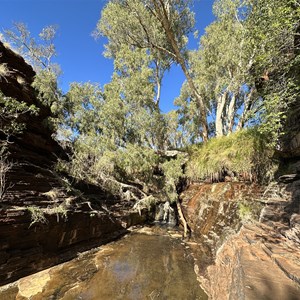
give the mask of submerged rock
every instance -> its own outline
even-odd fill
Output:
[[[130,299],[141,300],[148,299],[207,300],[207,295],[200,287],[193,269],[193,261],[188,249],[181,244],[181,240],[159,235],[153,235],[133,233],[119,240],[83,254],[73,260],[31,276],[21,279],[12,286],[0,288],[1,295],[6,295],[6,300],[15,299],[47,300],[56,299],[70,300],[77,299],[99,299],[103,300],[120,299]]]

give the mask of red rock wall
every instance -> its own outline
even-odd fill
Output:
[[[46,164],[52,160],[56,160],[57,156],[65,156],[63,151],[56,141],[52,139],[51,135],[53,134],[52,130],[46,125],[46,120],[50,115],[50,109],[42,104],[36,97],[36,92],[31,86],[34,79],[35,73],[31,66],[26,63],[23,58],[15,53],[10,49],[5,47],[0,40],[0,64],[5,63],[10,72],[9,75],[0,79],[0,89],[4,95],[26,103],[30,105],[34,104],[39,110],[38,115],[34,116],[30,115],[23,116],[21,121],[26,124],[26,129],[22,135],[17,137],[13,138],[13,144],[9,145],[12,157],[18,160],[35,157],[35,164]],[[23,81],[19,81],[21,77]],[[0,139],[5,137],[0,137]]]
[[[191,246],[195,260],[195,270],[199,277],[202,286],[211,299],[217,300],[264,299],[298,299],[300,286],[300,257],[299,253],[300,245],[300,192],[300,180],[287,184],[277,184],[262,192],[262,188],[242,183],[225,183],[192,185],[181,195],[187,220],[192,230],[195,241],[199,243]],[[260,203],[261,212],[256,218],[240,222],[238,205],[240,201],[251,204]]]
[[[144,222],[145,218],[134,212],[124,214],[118,218],[103,212],[80,211],[68,213],[66,221],[61,215],[46,215],[47,223],[36,223],[31,225],[31,215],[28,210],[0,210],[0,285],[14,281],[20,278],[76,257],[77,253],[102,244],[109,241],[126,232],[127,227]]]
[[[258,186],[249,183],[229,182],[220,182],[222,183],[192,185],[185,191],[181,195],[184,210],[193,234],[197,238],[201,238],[204,236],[220,236],[226,227],[237,230],[240,226],[240,221],[237,215],[239,203],[246,203],[258,199],[261,194],[261,190]]]

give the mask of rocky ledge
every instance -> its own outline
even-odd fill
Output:
[[[286,184],[275,183],[266,188],[244,183],[223,183],[192,185],[182,194],[183,204],[188,221],[194,234],[194,242],[190,243],[195,261],[195,270],[199,277],[201,284],[211,299],[230,299],[234,300],[249,299],[273,299],[284,300],[299,299],[300,289],[300,181],[296,180]]]
[[[230,237],[218,251],[216,257],[214,264],[208,267],[204,276],[202,276],[202,285],[212,299],[234,299],[238,300],[243,299],[255,300],[260,299],[288,300],[299,299],[300,283],[300,260],[299,245],[292,242],[273,228],[260,223],[243,225],[239,233]]]
[[[112,204],[107,204],[104,210],[104,202],[102,209],[97,209],[93,210],[89,209],[87,203],[82,203],[81,205],[63,215],[58,212],[44,215],[42,220],[33,224],[32,217],[32,213],[27,209],[9,209],[0,211],[0,285],[11,282],[28,275],[76,257],[77,253],[100,245],[126,233],[128,228],[133,225],[139,224],[145,222],[145,217],[128,209],[114,209]]]

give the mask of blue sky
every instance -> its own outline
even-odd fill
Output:
[[[85,81],[98,82],[102,86],[110,81],[111,76],[113,72],[113,62],[102,55],[106,41],[105,38],[101,38],[96,41],[91,35],[100,17],[101,10],[107,2],[106,0],[0,0],[0,31],[11,28],[14,22],[22,22],[27,25],[32,35],[35,36],[47,25],[58,25],[58,33],[55,42],[58,55],[56,60],[61,66],[63,73],[60,79],[60,84],[63,90],[67,91],[70,82],[87,82]],[[179,67],[174,66],[164,79],[163,84],[161,106],[162,111],[166,112],[173,108],[173,101],[179,94],[184,77]],[[194,11],[196,14],[196,30],[197,28],[202,35],[206,26],[210,24],[213,20],[212,8],[213,0],[196,0],[194,4]],[[189,45],[190,49],[196,49],[199,42],[191,37]]]

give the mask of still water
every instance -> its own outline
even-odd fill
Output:
[[[85,300],[136,300],[151,299],[185,300],[208,299],[200,287],[195,274],[193,259],[186,246],[181,242],[180,238],[173,238],[163,235],[149,235],[138,233],[131,233],[120,240],[106,245],[81,255],[73,260],[22,279],[14,286],[2,293],[1,299],[36,300],[44,299]]]

